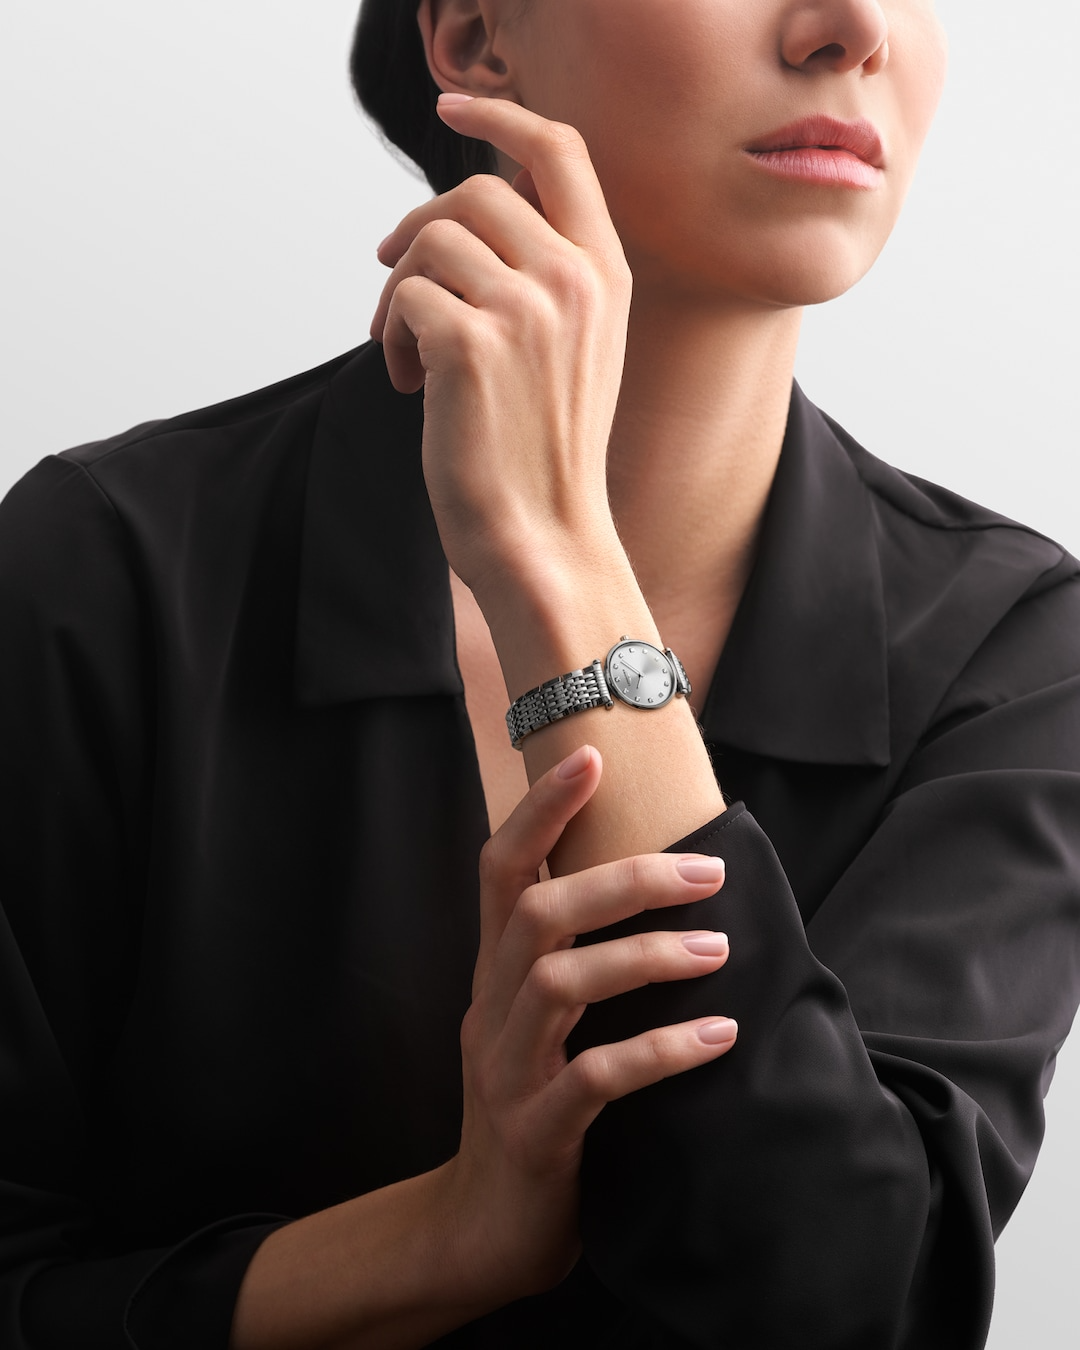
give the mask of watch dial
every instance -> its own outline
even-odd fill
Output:
[[[624,701],[641,708],[655,708],[665,705],[672,697],[674,692],[673,673],[665,655],[650,644],[633,642],[618,644],[608,659],[608,681],[614,692]]]

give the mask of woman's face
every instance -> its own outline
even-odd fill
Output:
[[[777,305],[814,303],[840,294],[873,263],[896,221],[943,85],[946,43],[931,0],[527,0],[481,0],[496,57],[506,66],[504,93],[544,116],[575,125],[584,135],[639,287],[653,282],[703,297],[718,294]],[[868,166],[849,151],[753,153],[786,141],[825,144],[842,133],[821,125],[779,139],[772,134],[814,117],[871,125],[880,141],[880,155],[863,145],[859,152],[881,166]],[[821,182],[831,168],[847,185]]]

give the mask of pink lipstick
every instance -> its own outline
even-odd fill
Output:
[[[845,122],[826,116],[812,116],[781,128],[750,143],[744,150],[764,170],[776,176],[815,185],[865,189],[876,187],[881,180],[884,163],[882,144],[872,124],[864,120]]]

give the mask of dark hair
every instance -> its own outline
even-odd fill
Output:
[[[388,139],[421,169],[436,194],[447,191],[474,173],[496,173],[495,153],[487,142],[462,137],[448,128],[436,114],[435,105],[439,91],[430,74],[416,17],[417,0],[363,0],[354,36],[350,59],[351,83],[361,106]]]

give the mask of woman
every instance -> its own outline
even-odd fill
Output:
[[[7,1072],[4,1329],[13,1345],[550,1345],[980,1345],[989,1313],[992,1237],[1017,1199],[1040,1136],[1043,1080],[1077,1003],[1076,563],[1042,538],[876,463],[791,388],[799,307],[845,289],[869,266],[894,222],[941,84],[942,42],[927,4],[828,0],[816,5],[609,5],[600,0],[424,1],[417,26],[434,83],[448,129],[497,148],[507,181],[473,180],[409,215],[379,249],[392,271],[366,347],[275,389],[70,453],[31,474],[8,500],[3,521],[4,614],[19,660],[5,663]],[[598,696],[566,677],[596,659],[616,695],[547,723],[538,685],[583,706]],[[648,708],[649,659],[668,699]]]

